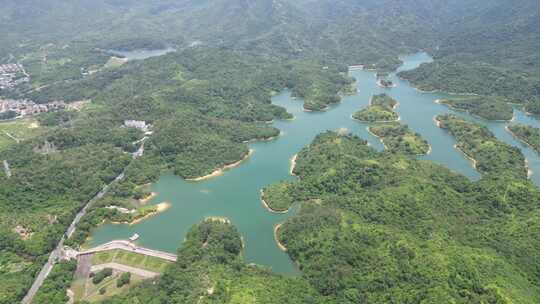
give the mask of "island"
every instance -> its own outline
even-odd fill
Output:
[[[340,103],[342,95],[350,95],[356,93],[355,78],[346,75],[339,67],[334,65],[330,66],[325,65],[323,66],[305,62],[300,62],[291,70],[287,72],[290,73],[287,86],[291,88],[291,94],[293,98],[302,99],[304,103],[303,107],[306,112],[319,111],[325,111],[333,104]]]
[[[387,150],[394,152],[400,152],[409,155],[425,155],[430,152],[431,148],[428,142],[422,138],[420,134],[413,132],[407,125],[403,125],[399,123],[392,123],[388,124],[379,124],[369,127],[368,131],[375,136],[379,138]]]
[[[510,121],[513,117],[513,109],[510,103],[510,100],[502,97],[467,95],[469,96],[454,97],[446,99],[439,99],[434,102],[445,105],[453,109],[465,111],[473,115],[489,120],[504,121]]]
[[[528,173],[525,158],[521,151],[517,148],[509,145],[498,140],[490,130],[485,127],[475,123],[470,122],[451,114],[436,116],[437,123],[439,127],[446,130],[457,139],[456,147],[464,153],[472,161],[475,168],[480,172],[484,174],[501,174],[506,173],[511,174],[517,177],[527,179]]]
[[[399,120],[399,116],[394,110],[398,105],[397,101],[391,97],[385,94],[381,94],[373,96],[368,107],[357,112],[352,115],[353,119],[363,122],[368,122],[372,123],[377,122],[393,122]]]

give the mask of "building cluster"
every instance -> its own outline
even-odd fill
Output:
[[[31,81],[28,75],[21,64],[11,63],[13,64],[4,64],[0,65],[0,90],[9,89],[13,88],[21,83],[25,83]]]
[[[124,122],[124,126],[130,128],[135,128],[145,132],[145,134],[149,135],[153,132],[150,131],[151,127],[151,125],[146,123],[146,121],[130,120],[125,120]]]
[[[16,100],[8,99],[6,100],[0,99],[0,114],[9,112],[14,113],[14,117],[24,117],[46,112],[64,109],[67,107],[64,101],[55,101],[43,104],[37,104],[32,101],[28,100]]]

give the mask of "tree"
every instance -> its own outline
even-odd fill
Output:
[[[130,283],[131,275],[131,273],[129,272],[124,272],[126,273],[122,273],[122,274],[117,281],[117,287],[120,288],[124,286],[125,285]]]

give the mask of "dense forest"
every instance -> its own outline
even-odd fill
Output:
[[[189,230],[186,240],[178,250],[178,261],[168,268],[157,284],[145,284],[133,289],[127,294],[109,299],[105,303],[115,304],[126,303],[248,303],[326,303],[321,295],[305,280],[301,278],[288,278],[273,274],[268,270],[252,265],[246,265],[242,257],[242,242],[238,231],[233,225],[219,221],[207,220]]]
[[[398,121],[399,117],[397,113],[393,111],[398,105],[397,101],[391,97],[385,94],[377,95],[371,97],[369,106],[353,114],[352,117],[357,120],[364,122],[389,122]]]
[[[68,100],[92,99],[92,103],[80,111],[62,111],[47,113],[38,117],[38,122],[47,128],[41,136],[12,145],[0,152],[0,159],[8,161],[13,175],[9,178],[5,175],[1,176],[0,204],[1,234],[10,241],[5,243],[1,259],[7,270],[0,275],[6,283],[0,292],[2,303],[10,303],[22,297],[46,254],[53,248],[78,210],[105,185],[125,170],[126,178],[113,186],[111,192],[94,206],[80,224],[69,244],[75,247],[84,242],[91,229],[105,220],[121,222],[128,222],[154,212],[155,207],[144,207],[136,201],[148,194],[140,185],[155,181],[165,169],[185,178],[194,178],[210,174],[215,170],[244,158],[249,151],[246,142],[279,136],[279,130],[265,123],[274,119],[288,119],[292,116],[270,102],[271,94],[287,87],[300,96],[322,103],[328,102],[317,97],[333,95],[339,101],[338,93],[345,92],[350,88],[351,80],[336,69],[324,69],[320,63],[313,61],[279,63],[259,56],[218,49],[191,49],[185,51],[143,61],[130,62],[120,67],[111,68],[82,79],[54,84],[30,94],[34,100],[46,102],[63,96]],[[144,156],[133,163],[130,154],[139,148],[145,135],[137,129],[123,127],[124,119],[144,120],[152,125],[152,136],[145,141]],[[135,214],[128,215],[106,208],[111,205],[136,210]]]
[[[37,116],[41,131],[29,139],[0,148],[0,160],[8,162],[12,175],[0,175],[0,304],[19,302],[35,276],[79,209],[123,171],[127,177],[111,186],[111,191],[91,209],[67,244],[76,247],[85,241],[93,227],[105,221],[129,222],[135,218],[104,207],[113,205],[138,210],[137,217],[152,211],[138,201],[150,195],[143,185],[156,180],[162,171],[171,171],[184,178],[198,178],[248,155],[247,141],[278,137],[280,131],[265,122],[294,117],[270,101],[272,94],[287,89],[304,101],[304,110],[323,111],[352,91],[354,80],[347,76],[347,65],[360,65],[384,73],[395,70],[401,63],[398,55],[424,50],[434,57],[434,61],[398,75],[423,90],[475,94],[443,101],[450,106],[490,120],[511,120],[513,103],[523,105],[528,113],[540,114],[540,2],[533,0],[514,1],[416,0],[351,1],[311,0],[214,0],[210,1],[142,0],[65,1],[61,0],[5,0],[0,11],[0,64],[21,63],[32,81],[0,91],[0,98],[30,99],[36,102],[91,100],[81,111],[64,110]],[[261,197],[274,211],[286,211],[294,202],[302,205],[300,212],[280,229],[280,240],[303,272],[302,278],[284,278],[262,269],[243,265],[240,238],[233,226],[210,222],[195,226],[179,250],[181,258],[156,285],[149,283],[109,302],[114,303],[146,302],[151,303],[279,303],[535,303],[539,296],[537,228],[539,192],[526,179],[525,159],[520,151],[497,140],[485,127],[450,116],[441,116],[439,122],[458,142],[457,147],[470,157],[485,177],[474,183],[439,166],[402,155],[427,153],[428,144],[404,125],[373,126],[371,131],[382,138],[389,151],[377,153],[358,137],[324,133],[300,153],[294,173],[302,179],[268,186]],[[36,303],[65,303],[65,288],[72,277],[73,264],[58,264],[36,297]],[[352,116],[370,122],[397,120],[396,101],[385,95],[375,97],[370,107]],[[125,61],[110,51],[165,48],[174,48],[176,52],[150,59]],[[141,147],[144,132],[122,126],[127,119],[143,120],[152,125],[152,135],[144,141],[144,156],[134,160],[131,154]],[[535,147],[538,134],[536,129],[511,126],[514,135]],[[13,118],[13,112],[4,112],[0,119]]]
[[[540,129],[526,125],[516,124],[517,125],[512,125],[507,128],[508,131],[517,138],[531,147],[537,152],[540,153]]]
[[[385,302],[408,303],[535,303],[540,293],[538,286],[538,241],[534,236],[539,228],[535,223],[538,211],[539,190],[524,179],[516,178],[511,174],[490,175],[475,183],[440,166],[388,152],[377,152],[357,137],[329,132],[320,135],[298,155],[295,173],[301,178],[281,193],[301,203],[301,211],[280,229],[279,239],[287,248],[289,255],[297,262],[303,273],[301,278],[289,279],[273,275],[254,266],[245,266],[239,256],[242,246],[238,234],[232,225],[208,221],[194,227],[179,250],[179,261],[168,269],[156,285],[144,284],[131,290],[128,294],[109,299],[106,303],[128,303],[139,301],[150,303],[247,303],[380,303]]]
[[[535,303],[539,295],[536,259],[538,240],[533,236],[538,227],[535,223],[540,192],[526,180],[504,172],[497,175],[490,175],[475,183],[440,166],[387,152],[379,153],[367,146],[365,141],[353,136],[343,136],[329,132],[319,136],[299,154],[295,173],[301,178],[287,189],[286,200],[303,202],[300,213],[285,224],[280,231],[280,241],[287,247],[289,255],[299,264],[305,278],[322,294],[340,303]]]
[[[318,77],[308,83],[343,80],[337,87],[350,85],[350,80],[335,71],[324,70],[319,66],[321,73],[299,74],[284,67],[254,56],[244,56],[232,51],[205,49],[196,52],[192,50],[182,53],[125,65],[75,82],[55,84],[41,90],[39,95],[46,100],[61,96],[73,96],[73,100],[92,98],[93,102],[80,111],[63,111],[45,114],[37,119],[48,130],[39,137],[13,145],[0,152],[0,159],[8,161],[13,176],[1,175],[0,204],[1,229],[2,237],[10,241],[3,242],[2,263],[8,270],[0,274],[5,283],[0,291],[2,303],[10,303],[21,298],[46,254],[53,248],[78,210],[105,185],[126,169],[127,178],[114,186],[110,199],[101,201],[84,219],[70,243],[74,245],[83,242],[90,230],[105,219],[113,221],[131,220],[104,208],[113,201],[121,207],[138,208],[132,201],[147,194],[137,186],[157,180],[161,171],[170,170],[187,179],[206,175],[223,166],[241,160],[248,152],[246,141],[276,137],[280,131],[263,122],[291,117],[285,110],[270,103],[271,93],[306,81],[303,77]],[[152,125],[152,135],[145,143],[145,153],[141,159],[133,162],[129,153],[137,150],[144,135],[142,131],[122,126],[126,119],[144,120]],[[303,94],[311,94],[310,88],[302,88]],[[138,209],[143,215],[152,210]],[[253,75],[250,79],[243,78],[245,74]]]
[[[466,111],[471,114],[488,120],[507,121],[513,119],[513,109],[511,104],[509,104],[510,101],[504,98],[491,97],[487,96],[464,96],[466,97],[461,97],[439,100],[438,102],[454,109]]]
[[[501,97],[524,104],[533,111],[534,106],[528,104],[537,104],[540,97],[539,82],[540,77],[539,60],[537,51],[540,32],[538,30],[540,5],[539,1],[521,1],[517,2],[497,1],[481,1],[476,8],[467,7],[467,4],[457,4],[463,6],[461,21],[451,23],[446,29],[442,29],[443,38],[436,49],[432,51],[436,61],[424,64],[414,71],[401,72],[400,76],[410,81],[416,86],[423,90],[429,91],[436,90],[457,93],[471,93],[490,96]]]
[[[390,151],[402,153],[408,155],[424,155],[429,153],[430,149],[430,145],[426,140],[422,138],[420,134],[413,132],[408,126],[397,123],[392,123],[388,124],[379,124],[369,127],[369,131],[376,136],[380,138],[386,149]]]
[[[460,149],[465,155],[472,159],[475,167],[482,173],[491,174],[513,174],[518,178],[526,178],[527,172],[525,158],[519,148],[511,146],[500,141],[485,127],[462,119],[454,115],[449,114],[435,117],[440,128],[448,130],[456,139],[457,143],[456,148]]]

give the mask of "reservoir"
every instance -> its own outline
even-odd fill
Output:
[[[290,159],[313,140],[316,135],[327,130],[345,129],[367,140],[377,150],[383,149],[382,143],[366,131],[368,125],[352,120],[351,115],[356,111],[368,106],[370,97],[375,94],[387,93],[401,103],[396,110],[404,123],[427,140],[432,145],[432,153],[419,158],[439,163],[476,181],[481,177],[462,153],[453,147],[456,143],[453,137],[436,126],[433,119],[438,114],[453,113],[485,125],[501,140],[520,148],[526,157],[530,167],[535,173],[531,178],[536,184],[540,184],[540,158],[532,149],[513,138],[504,128],[509,123],[499,122],[489,122],[475,118],[463,112],[456,112],[433,102],[449,96],[441,93],[422,93],[392,73],[389,78],[398,86],[391,89],[380,88],[376,83],[375,71],[356,70],[349,73],[357,80],[358,94],[350,96],[345,96],[342,101],[325,112],[303,112],[302,101],[291,98],[290,93],[285,91],[273,98],[274,103],[283,107],[295,116],[295,120],[274,122],[273,125],[282,131],[282,135],[273,141],[251,143],[249,147],[255,151],[251,158],[220,176],[200,182],[189,182],[171,174],[164,174],[152,187],[152,191],[158,193],[151,203],[169,202],[173,205],[169,210],[132,226],[107,224],[100,226],[93,231],[89,245],[93,246],[117,239],[126,239],[135,233],[140,234],[139,245],[150,248],[175,253],[191,227],[207,217],[215,216],[226,217],[239,229],[245,244],[244,256],[247,263],[255,263],[269,268],[278,273],[289,275],[298,274],[298,270],[285,252],[280,251],[275,242],[273,234],[273,227],[295,214],[295,207],[286,214],[274,214],[266,210],[260,201],[260,189],[281,180],[295,180],[290,174]],[[413,69],[422,63],[433,60],[425,52],[401,57],[404,63],[398,71]],[[540,122],[516,109],[514,123],[522,123],[540,127]]]

